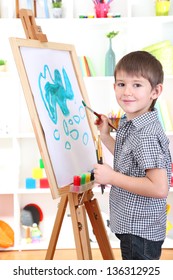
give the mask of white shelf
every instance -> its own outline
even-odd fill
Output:
[[[34,132],[30,132],[26,133],[20,133],[16,134],[16,138],[19,139],[35,139],[35,135]]]
[[[132,17],[131,16],[130,21],[137,23],[136,22],[140,23],[138,22],[143,22],[145,25],[146,21],[149,22],[154,23],[152,22],[156,23],[155,22],[159,24],[162,23],[162,24],[166,23],[170,23],[171,22],[172,24],[173,18],[172,14],[171,16],[152,16],[144,17],[146,16],[142,17],[144,16],[136,17]]]
[[[13,134],[0,134],[0,140],[7,139],[12,139],[14,137]]]
[[[50,194],[50,189],[48,188],[42,188],[28,189],[21,188],[17,190],[17,194],[28,194],[32,195],[41,194]]]
[[[4,78],[3,77],[5,78],[10,76],[9,72],[7,71],[0,71],[0,78]]]

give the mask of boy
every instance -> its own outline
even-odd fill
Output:
[[[158,119],[157,110],[153,107],[162,90],[163,78],[163,71],[160,62],[153,56],[147,52],[143,51],[136,51],[128,54],[120,60],[115,69],[114,75],[115,81],[114,88],[117,102],[125,113],[125,118],[122,119],[116,134],[116,141],[111,137],[107,117],[102,114],[102,121],[96,120],[96,124],[100,132],[100,136],[103,143],[114,156],[114,170],[106,164],[101,165],[97,163],[94,167],[94,173],[96,182],[100,184],[108,184],[112,185],[110,192],[110,228],[120,240],[120,246],[123,260],[155,260],[160,258],[162,245],[164,241],[166,232],[166,201],[170,185],[171,175],[171,158],[169,148],[169,142]]]

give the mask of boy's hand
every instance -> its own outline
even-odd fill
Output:
[[[101,115],[100,118],[97,118],[94,123],[97,127],[100,132],[104,134],[110,133],[110,128],[108,122],[108,117],[104,115]]]
[[[105,164],[95,164],[94,167],[94,175],[95,181],[96,183],[105,185],[107,184],[111,184],[112,179],[112,175],[113,176],[115,172],[114,171],[109,165]]]

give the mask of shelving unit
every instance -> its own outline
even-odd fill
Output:
[[[25,189],[25,178],[30,177],[32,168],[38,165],[40,156],[27,109],[27,108],[8,39],[10,37],[16,37],[25,38],[24,31],[20,19],[8,18],[0,18],[0,35],[1,39],[0,48],[0,56],[8,61],[9,72],[0,72],[0,77],[1,89],[0,96],[1,100],[0,111],[0,219],[8,223],[13,229],[15,233],[15,243],[14,247],[9,249],[21,250],[28,249],[47,249],[59,201],[52,199],[49,189],[38,189],[31,190]],[[69,0],[74,3],[70,8],[71,10],[67,12],[67,1],[63,0],[68,17],[60,19],[36,19],[37,24],[41,26],[43,32],[47,35],[48,41],[68,43],[75,45],[76,51],[79,56],[85,55],[90,57],[93,63],[97,76],[95,77],[85,77],[84,80],[92,108],[94,108],[97,112],[107,114],[112,110],[117,111],[118,107],[115,100],[113,88],[113,77],[104,77],[104,59],[108,46],[108,41],[105,34],[113,30],[120,32],[113,40],[113,48],[115,52],[117,61],[128,52],[139,49],[154,43],[165,40],[170,40],[173,45],[172,33],[173,27],[173,6],[171,2],[170,16],[164,17],[156,17],[154,13],[154,5],[152,0],[131,1],[129,0],[117,0],[112,2],[111,7],[112,12],[121,14],[121,18],[91,19],[79,19],[79,15],[94,12],[93,4],[91,0]],[[41,242],[36,244],[25,244],[21,241],[24,235],[20,220],[21,209],[28,203],[35,203],[39,205],[43,212],[44,217],[40,225],[43,236]],[[69,225],[71,220],[69,216],[69,209],[67,209],[64,224],[63,224],[57,248],[75,248],[72,230]],[[171,110],[173,105],[172,92],[173,75],[166,75],[164,83],[164,93],[172,121],[173,119],[173,111]],[[107,188],[105,194],[101,195],[100,190],[95,187],[95,195],[98,199],[105,222],[109,218],[108,214],[109,210],[108,204],[109,188]],[[167,218],[173,225],[173,187],[169,193],[168,202],[171,206],[171,212]],[[168,232],[168,237],[164,243],[164,247],[169,248],[173,248],[172,244],[173,238],[173,229]],[[113,248],[119,246],[117,241],[108,228],[108,232]],[[173,158],[173,132],[167,132],[170,142],[171,153]],[[105,157],[105,161],[112,164],[112,157],[104,147]],[[90,235],[93,240],[92,247],[97,247],[91,228],[89,227]],[[71,238],[66,239],[66,230]]]

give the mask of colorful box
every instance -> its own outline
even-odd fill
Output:
[[[39,162],[39,167],[42,169],[44,169],[44,164],[42,159],[40,159]]]
[[[43,178],[43,169],[39,167],[37,168],[33,168],[32,171],[32,177],[35,179],[39,179]]]
[[[49,183],[47,178],[44,178],[40,179],[40,188],[49,188],[49,186],[50,188]]]
[[[36,188],[36,180],[32,178],[26,178],[25,183],[26,190],[27,189],[32,189]]]

